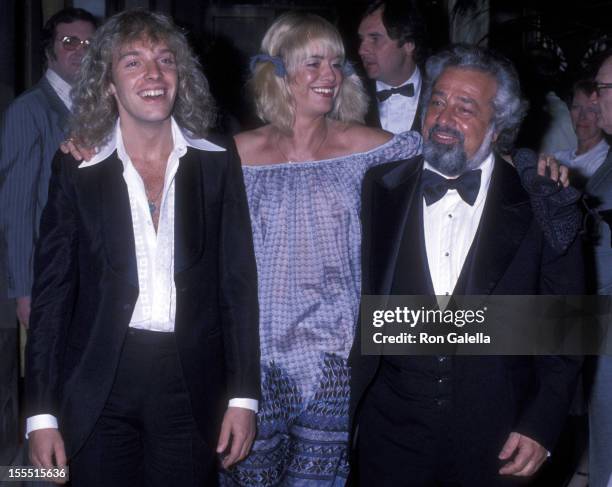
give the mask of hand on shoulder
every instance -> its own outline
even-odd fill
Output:
[[[64,141],[60,145],[60,150],[65,154],[70,154],[77,161],[81,161],[83,160],[88,161],[92,159],[97,152],[96,148],[89,148],[82,145],[77,141],[70,137]]]

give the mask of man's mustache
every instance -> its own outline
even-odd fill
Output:
[[[444,135],[451,136],[457,138],[462,144],[464,141],[464,135],[458,130],[451,127],[446,126],[442,126],[436,123],[435,125],[430,128],[429,133],[429,139],[431,140],[433,135],[437,133]]]

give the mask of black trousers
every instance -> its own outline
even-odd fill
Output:
[[[217,458],[214,449],[216,445],[206,445],[201,438],[195,423],[179,360],[174,334],[130,329],[127,334],[113,387],[95,428],[82,449],[75,455],[70,464],[71,485],[75,487],[205,487],[217,485]]]
[[[353,459],[351,479],[352,485],[384,487],[490,487],[524,485],[530,481],[497,474],[502,462],[496,459],[499,452],[497,448],[482,446],[481,455],[465,454],[456,435],[452,400],[442,402],[423,393],[429,388],[413,383],[396,370],[383,366],[365,397],[358,418],[357,452]]]

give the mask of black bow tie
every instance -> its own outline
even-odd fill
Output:
[[[381,90],[376,92],[376,96],[379,102],[382,102],[388,99],[391,95],[395,94],[399,94],[403,96],[410,97],[414,97],[414,85],[411,83],[395,88]]]
[[[425,169],[423,171],[421,183],[422,191],[425,201],[428,206],[438,201],[446,194],[449,189],[455,189],[459,194],[463,200],[471,206],[475,203],[480,187],[481,169],[466,172],[454,179],[448,179],[432,171]]]

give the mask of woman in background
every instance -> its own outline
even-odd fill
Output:
[[[559,162],[569,168],[573,186],[584,188],[587,182],[603,163],[609,150],[609,146],[602,130],[598,125],[600,117],[600,109],[597,103],[596,83],[590,80],[579,80],[574,84],[571,101],[569,105],[571,119],[577,142],[577,147],[570,149],[555,152],[554,156]]]

